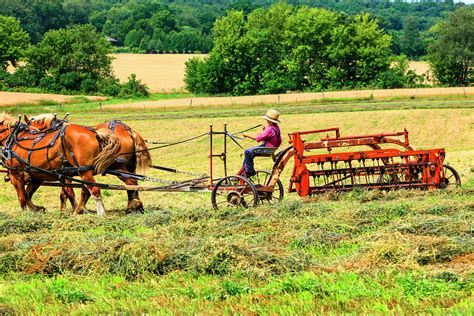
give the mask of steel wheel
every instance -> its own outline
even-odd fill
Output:
[[[284,190],[282,182],[278,179],[273,192],[258,192],[259,197],[259,201],[263,203],[266,201],[271,204],[279,202],[283,199],[284,195]],[[255,175],[250,177],[249,179],[257,188],[257,192],[259,186],[267,186],[270,181],[271,177],[271,173],[267,171],[256,171]]]
[[[446,165],[443,165],[444,176],[440,180],[439,188],[445,189],[449,187],[454,187],[461,186],[461,180],[459,175],[455,169],[449,165],[444,164]]]
[[[219,180],[214,187],[212,192],[211,199],[212,204],[215,209],[219,209],[229,207],[250,207],[257,206],[259,200],[257,191],[253,183],[249,180],[240,176],[229,176]]]

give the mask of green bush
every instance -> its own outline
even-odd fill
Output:
[[[105,77],[107,78],[102,78],[100,79],[96,82],[97,86],[97,90],[100,94],[112,96],[116,96],[120,93],[121,87],[117,78],[113,77]]]
[[[138,96],[148,96],[149,94],[149,90],[146,84],[143,84],[141,80],[137,79],[135,74],[131,74],[128,78],[128,81],[122,85],[120,91],[118,95],[121,97]]]
[[[379,73],[375,79],[372,83],[373,86],[377,88],[385,89],[408,88],[420,86],[423,84],[424,79],[424,75],[417,75],[414,71],[409,69],[409,62],[407,58],[403,55],[397,57],[393,60],[391,68],[383,72]]]

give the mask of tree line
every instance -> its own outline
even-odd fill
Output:
[[[22,27],[30,36],[33,43],[38,43],[48,30],[70,27],[74,25],[91,23],[102,35],[115,39],[118,46],[125,46],[122,50],[138,52],[208,52],[213,48],[212,30],[214,21],[223,16],[230,10],[242,11],[247,14],[258,8],[267,8],[281,0],[145,0],[0,0],[0,15],[16,17],[20,22]],[[289,5],[305,5],[312,7],[324,8],[353,15],[367,12],[371,18],[376,18],[378,26],[392,37],[390,48],[395,55],[403,54],[412,59],[419,59],[427,53],[427,47],[433,39],[429,30],[435,24],[446,17],[448,13],[463,5],[452,1],[441,2],[434,0],[411,3],[401,1],[319,0],[286,0]]]
[[[393,37],[380,26],[380,21],[369,14],[349,14],[328,9],[279,3],[268,7],[261,7],[248,12],[242,9],[230,10],[212,25],[213,47],[206,59],[194,58],[187,63],[185,81],[188,90],[195,93],[244,95],[249,94],[278,93],[290,90],[313,91],[361,88],[365,87],[388,88],[414,87],[423,85],[424,78],[408,70],[408,59],[405,55],[395,56],[392,51]],[[66,28],[49,29],[36,44],[29,33],[23,29],[19,20],[13,17],[0,15],[0,89],[113,95],[148,95],[148,88],[132,75],[126,84],[120,84],[111,69],[111,45],[93,24],[74,24]],[[431,28],[433,39],[427,48],[428,58],[435,77],[435,83],[448,86],[465,86],[473,83],[474,55],[474,8],[467,6],[461,6]],[[16,71],[11,73],[6,70],[9,64],[16,66]],[[167,34],[174,34],[170,25]]]
[[[408,69],[408,59],[404,56],[393,57],[391,50],[392,39],[369,14],[360,14],[352,15],[325,9],[302,6],[297,7],[280,3],[267,8],[259,8],[247,14],[243,11],[229,11],[227,15],[217,20],[214,27],[214,48],[206,59],[194,58],[186,63],[185,81],[188,90],[195,93],[247,95],[256,94],[281,93],[289,90],[310,91],[349,89],[369,87],[378,88],[392,88],[413,87],[422,86],[425,79]],[[436,25],[432,31],[436,39],[428,48],[430,62],[438,84],[451,86],[471,84],[474,80],[474,9],[467,7],[461,7],[449,15],[448,19]]]

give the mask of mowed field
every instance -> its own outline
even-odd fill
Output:
[[[0,107],[3,107],[22,104],[32,104],[47,105],[65,103],[72,102],[77,100],[77,96],[64,95],[41,93],[32,93],[10,92],[4,92],[0,91]],[[97,101],[104,100],[107,98],[96,96],[89,96],[87,97],[82,97],[92,101]]]
[[[59,189],[41,188],[33,200],[47,207],[47,213],[35,214],[20,211],[13,187],[8,183],[0,184],[0,313],[40,314],[141,313],[293,314],[318,313],[445,313],[470,314],[473,310],[474,239],[472,233],[474,218],[474,99],[339,102],[280,105],[282,133],[339,126],[343,135],[409,130],[411,145],[419,149],[446,148],[446,162],[458,170],[464,184],[462,189],[425,191],[403,190],[386,193],[357,191],[341,194],[327,194],[303,200],[290,193],[280,205],[244,209],[212,210],[208,193],[143,193],[141,197],[146,207],[145,214],[125,214],[126,193],[103,190],[108,215],[102,219],[91,213],[75,217],[59,212]],[[156,109],[101,112],[94,108],[82,113],[73,113],[73,122],[89,125],[112,119],[122,119],[149,140],[171,142],[205,133],[211,123],[217,131],[226,123],[232,133],[262,122],[261,116],[268,106],[254,105],[242,107],[229,105],[210,109]],[[208,139],[204,137],[191,143],[153,151],[153,163],[197,173],[208,173]],[[241,149],[229,143],[229,172],[234,173],[241,165]],[[152,171],[150,175],[171,180],[186,177]],[[268,169],[272,163],[264,158],[257,158],[258,169]],[[287,187],[291,162],[281,179]],[[119,183],[116,179],[98,176],[97,181]],[[223,141],[215,139],[216,153]],[[243,140],[244,148],[255,143]]]

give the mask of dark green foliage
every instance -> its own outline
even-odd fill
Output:
[[[181,52],[194,51],[208,52],[212,47],[211,32],[214,21],[230,10],[242,11],[247,14],[258,8],[267,7],[278,2],[274,0],[262,0],[250,1],[246,0],[216,1],[197,0],[189,1],[170,1],[162,2],[155,0],[150,1],[68,0],[0,0],[0,14],[17,17],[20,21],[22,26],[30,35],[34,43],[38,43],[48,30],[63,28],[76,24],[92,23],[102,34],[119,40],[120,44],[124,44],[126,36],[131,32],[140,34],[128,49],[138,49],[150,52],[171,51],[177,50]],[[422,38],[433,24],[460,5],[447,1],[425,1],[417,3],[378,1],[357,1],[311,0],[298,1],[290,0],[288,4],[325,8],[350,14],[367,13],[376,18],[381,28],[392,33],[403,32],[414,28],[409,19],[416,19],[419,31]],[[193,41],[183,49],[173,45],[174,32],[188,38],[188,30],[194,31]],[[393,48],[400,47],[399,36],[397,36]],[[419,43],[422,52],[426,45],[425,41]],[[406,55],[413,57],[410,52],[403,50]],[[406,50],[413,50],[408,45]]]
[[[229,87],[225,87],[227,74],[230,76],[230,70],[226,64],[219,58],[213,54],[209,54],[211,55],[205,60],[195,57],[186,62],[185,79],[186,84],[189,91],[195,91],[200,93],[213,94],[217,94],[225,91]]]
[[[106,77],[111,75],[111,58],[108,54],[110,50],[110,46],[106,40],[99,35],[91,25],[79,25],[70,28],[52,31],[48,32],[40,43],[28,51],[27,55],[29,63],[32,67],[44,71],[50,75],[57,78],[68,73],[75,72],[79,75],[90,75],[96,78]],[[67,78],[66,81],[71,81]]]
[[[400,46],[401,52],[410,58],[411,60],[416,59],[424,55],[424,44],[421,37],[420,30],[420,19],[413,16],[409,16],[404,19],[402,34],[400,38]]]
[[[447,20],[440,23],[434,27],[434,32],[437,36],[436,40],[429,48],[429,58],[431,67],[438,82],[444,85],[453,86],[468,86],[474,82],[474,9],[470,7],[462,7],[450,14]]]

